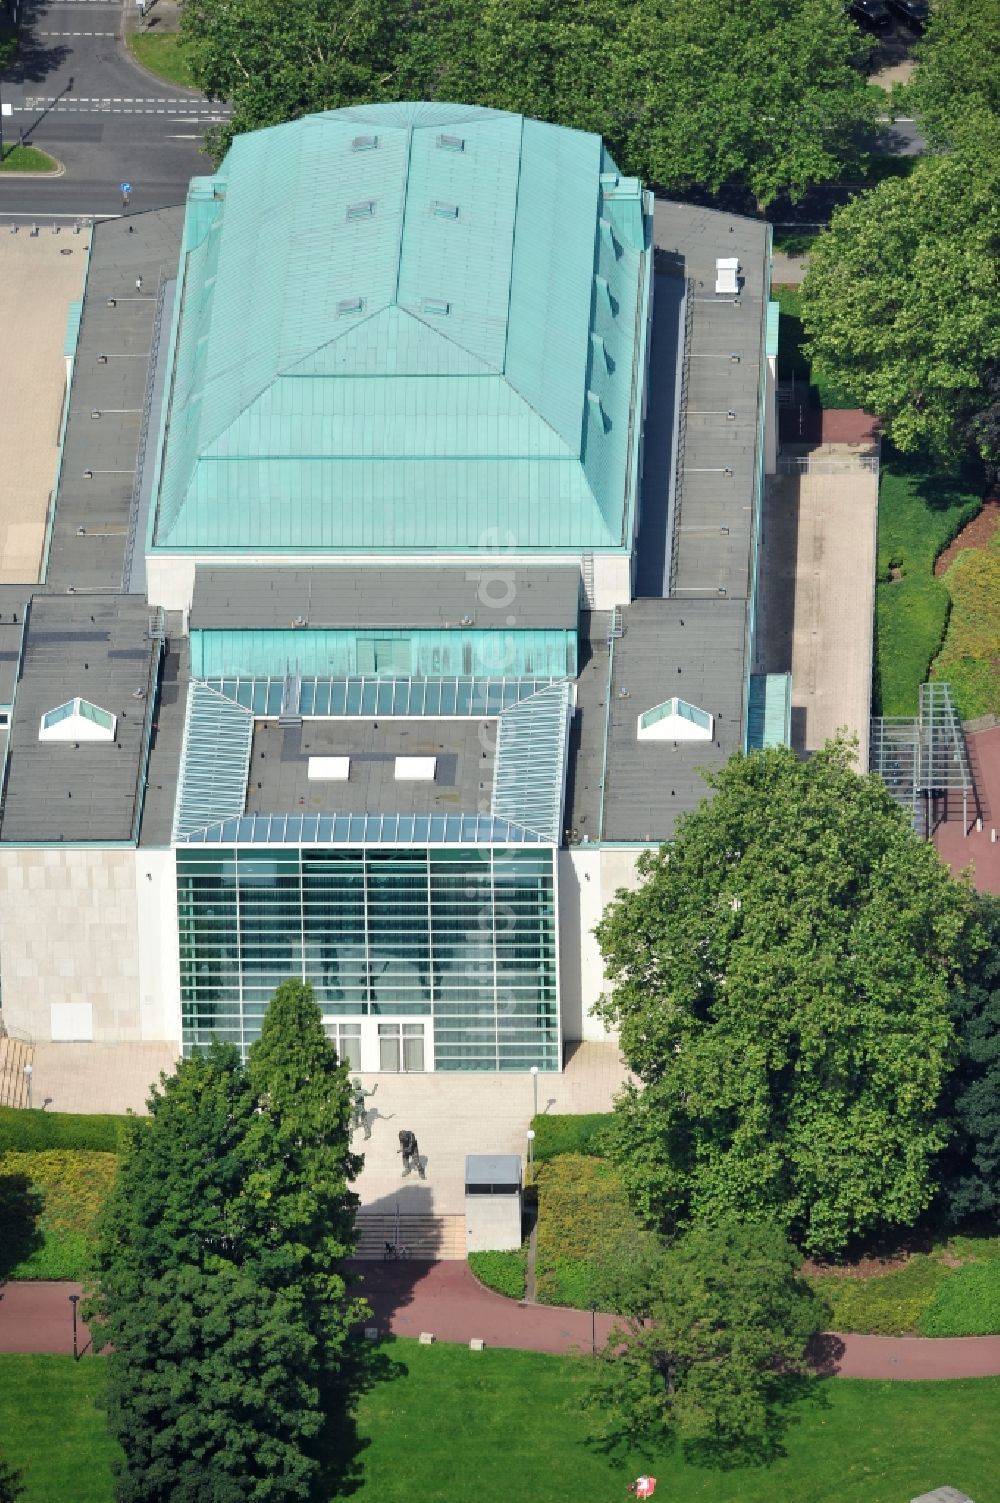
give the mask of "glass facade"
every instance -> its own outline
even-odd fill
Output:
[[[269,999],[280,982],[296,976],[312,983],[326,1019],[378,1017],[382,1068],[421,1068],[408,1029],[388,1025],[386,1020],[428,1017],[432,1025],[435,1070],[557,1070],[560,1066],[556,949],[555,852],[547,848],[299,848],[181,848],[176,851],[184,1050],[219,1037],[245,1049],[257,1037]]]

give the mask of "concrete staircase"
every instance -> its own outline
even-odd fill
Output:
[[[449,1260],[464,1260],[466,1256],[465,1215],[404,1214],[398,1217],[399,1243],[410,1259],[426,1261]],[[395,1213],[374,1212],[362,1209],[357,1216],[359,1239],[355,1257],[362,1260],[382,1260],[386,1254],[386,1244],[394,1245],[396,1241],[397,1221]]]
[[[28,1106],[29,1096],[28,1077],[25,1073],[25,1067],[33,1063],[33,1047],[29,1042],[3,1035],[0,1039],[0,1106],[23,1108]]]

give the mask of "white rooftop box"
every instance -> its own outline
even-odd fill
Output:
[[[349,779],[350,765],[350,756],[310,756],[308,760],[308,780],[345,781]]]
[[[433,781],[435,777],[436,765],[436,757],[430,756],[397,756],[395,760],[395,781]]]
[[[76,697],[41,716],[38,740],[55,742],[114,741],[117,719],[115,715],[83,698]]]
[[[639,715],[637,725],[637,739],[657,741],[712,741],[714,734],[714,717],[704,710],[677,697],[673,698]]]
[[[721,295],[727,294],[731,296],[739,294],[739,258],[716,258],[716,276],[715,293]]]

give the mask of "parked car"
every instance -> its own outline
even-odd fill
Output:
[[[852,19],[865,29],[880,32],[891,29],[892,17],[885,0],[851,0],[848,9]]]
[[[919,33],[923,31],[929,17],[929,7],[928,0],[887,0],[889,10],[912,30]]]

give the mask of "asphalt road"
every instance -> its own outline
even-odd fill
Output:
[[[133,64],[121,40],[124,18],[122,0],[29,0],[22,10],[22,47],[16,63],[0,84],[0,99],[13,111],[2,118],[5,139],[20,134],[64,163],[65,173],[60,178],[39,179],[7,174],[0,177],[0,219],[32,216],[113,214],[122,212],[121,182],[132,184],[130,208],[140,210],[182,202],[191,176],[211,170],[199,147],[204,128],[225,113],[200,95],[167,85]]]

